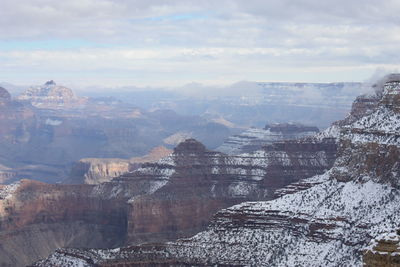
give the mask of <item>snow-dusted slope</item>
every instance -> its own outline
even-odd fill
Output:
[[[234,135],[228,138],[217,150],[227,154],[233,155],[243,153],[247,153],[255,151],[261,149],[263,146],[271,144],[278,141],[290,140],[294,140],[313,135],[319,132],[318,128],[306,126],[298,124],[294,124],[290,123],[285,124],[276,124],[268,125],[263,129],[255,128],[251,128],[238,135]]]
[[[362,266],[362,252],[372,237],[397,228],[400,217],[400,135],[399,131],[400,81],[391,79],[384,86],[378,105],[372,111],[342,127],[339,137],[339,156],[331,170],[322,175],[307,180],[311,187],[285,195],[275,200],[260,202],[246,202],[218,212],[208,229],[189,239],[185,239],[160,245],[147,245],[116,250],[59,250],[48,259],[38,263],[37,266],[45,266],[66,259],[64,255],[73,255],[72,259],[89,265],[138,264],[150,266],[156,263],[173,264],[178,265],[182,263],[189,264],[211,265],[218,264],[256,266]]]

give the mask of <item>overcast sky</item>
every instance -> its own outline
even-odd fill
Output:
[[[22,84],[39,84],[50,79],[66,84],[81,86],[93,85],[116,86],[128,85],[173,86],[194,82],[209,84],[224,84],[243,80],[254,81],[305,81],[309,82],[360,81],[367,79],[376,69],[397,70],[400,65],[400,0],[394,0],[219,0],[129,0],[0,0],[0,81]]]

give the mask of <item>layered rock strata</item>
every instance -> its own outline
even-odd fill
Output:
[[[377,267],[375,266],[384,267],[396,267],[400,266],[400,236],[396,233],[385,233],[378,236],[371,241],[368,247],[364,252],[363,259],[363,266],[368,267]]]
[[[118,266],[119,264],[149,266],[155,264],[188,265],[291,266],[358,266],[362,264],[362,254],[372,237],[396,228],[400,219],[399,158],[400,145],[399,110],[400,79],[386,79],[377,106],[355,121],[340,128],[338,157],[332,169],[321,175],[308,179],[279,198],[271,201],[246,202],[218,212],[207,230],[198,234],[191,238],[163,244],[137,246],[114,250],[59,250],[48,258],[35,265],[40,266],[61,262],[89,266]]]
[[[121,242],[128,244],[135,244],[147,241],[173,240],[179,237],[187,237],[205,229],[214,213],[223,208],[248,200],[270,199],[275,197],[274,190],[294,181],[320,173],[331,166],[335,158],[336,144],[329,139],[319,143],[307,141],[278,143],[254,153],[232,156],[208,150],[200,143],[193,139],[189,139],[177,146],[171,155],[153,163],[143,163],[141,167],[135,171],[124,174],[107,182],[96,185],[51,185],[29,181],[11,185],[2,189],[3,194],[1,224],[1,233],[4,237],[0,242],[2,250],[1,254],[10,256],[1,259],[3,265],[21,266],[35,260],[57,248],[67,246],[92,247],[95,239],[97,247],[115,247]],[[51,240],[45,245],[33,246],[34,240]],[[83,225],[78,238],[70,231],[78,231],[77,225]],[[23,260],[17,255],[23,250],[26,256]],[[28,240],[25,245],[21,243],[24,239]]]
[[[115,178],[124,174],[135,170],[141,167],[142,164],[146,162],[155,162],[162,158],[168,156],[173,151],[162,146],[153,149],[146,155],[142,157],[134,157],[130,159],[106,158],[90,158],[82,159],[73,165],[67,183],[80,184],[97,184],[110,181]]]
[[[275,142],[287,140],[295,140],[300,139],[307,136],[312,136],[319,132],[319,129],[316,127],[305,126],[300,124],[288,123],[278,123],[276,124],[266,125],[264,129],[251,128],[238,135],[234,135],[228,138],[217,150],[225,153],[233,155],[243,153],[247,153],[255,151],[261,149],[263,146],[271,144]]]

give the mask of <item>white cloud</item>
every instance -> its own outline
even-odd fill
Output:
[[[400,38],[399,1],[387,0],[318,1],[314,0],[251,0],[187,1],[169,0],[72,0],[66,1],[44,0],[2,0],[0,12],[0,79],[16,82],[32,82],[33,77],[58,76],[62,79],[116,83],[140,82],[146,84],[168,84],[192,81],[232,81],[253,79],[262,80],[291,80],[295,79],[312,80],[358,80],[369,75],[375,67],[397,68],[399,60],[398,45]],[[53,47],[30,47],[31,42],[59,40]],[[63,42],[73,42],[77,40],[78,44],[73,48],[63,47]],[[16,48],[4,46],[9,42],[17,43]],[[79,42],[84,42],[83,47],[79,47]],[[313,70],[320,74],[312,75]]]

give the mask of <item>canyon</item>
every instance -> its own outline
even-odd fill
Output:
[[[364,250],[373,238],[377,237],[379,244],[374,243],[370,248],[382,256],[372,255],[367,251],[364,259],[366,264],[383,263],[378,266],[395,266],[398,237],[393,235],[379,236],[397,229],[400,211],[399,171],[400,139],[400,75],[389,75],[377,86],[375,95],[358,98],[354,104],[351,114],[344,120],[334,124],[331,128],[316,135],[315,140],[328,136],[336,136],[338,146],[337,157],[330,169],[322,174],[303,179],[280,190],[278,199],[264,201],[254,200],[235,205],[217,212],[206,230],[201,232],[190,238],[183,238],[173,242],[144,244],[137,246],[128,246],[109,250],[87,249],[59,249],[49,257],[34,264],[34,266],[62,266],[66,264],[73,266],[153,266],[212,265],[253,266],[358,266],[362,264]],[[394,257],[387,257],[392,252]]]
[[[182,116],[170,110],[156,110],[148,111],[111,98],[101,98],[79,97],[70,89],[64,86],[57,85],[54,81],[49,81],[42,85],[30,87],[17,97],[13,98],[5,88],[0,89],[0,176],[1,182],[7,184],[20,179],[32,179],[52,183],[67,182],[71,174],[71,169],[75,163],[84,158],[119,158],[125,160],[136,157],[146,156],[154,147],[163,146],[171,149],[176,145],[163,142],[168,137],[183,132],[187,132],[204,143],[209,147],[216,147],[236,130],[197,116]]]
[[[132,172],[128,172],[105,183],[72,185],[50,184],[25,179],[10,185],[3,186],[0,190],[1,229],[0,254],[8,256],[0,258],[2,266],[23,266],[46,256],[59,247],[111,248],[123,245],[139,244],[145,242],[174,240],[178,238],[189,237],[206,228],[215,213],[219,210],[247,200],[266,200],[276,198],[275,191],[300,179],[322,173],[331,167],[335,159],[336,143],[334,138],[317,139],[311,138],[305,140],[285,141],[272,144],[254,152],[232,156],[209,150],[201,143],[193,139],[189,139],[179,144],[170,155],[155,162],[142,163],[140,168]],[[24,257],[19,257],[23,250]]]

